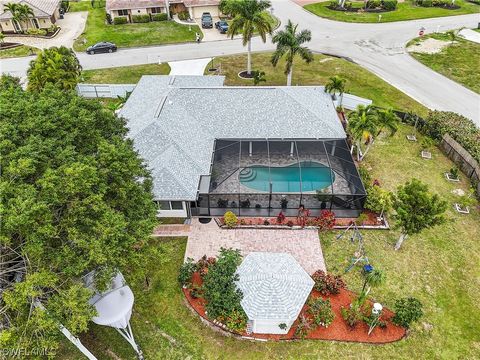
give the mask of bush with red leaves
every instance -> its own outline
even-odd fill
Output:
[[[208,273],[208,269],[210,265],[215,264],[216,260],[216,258],[212,257],[208,257],[205,255],[197,261],[196,265],[196,269],[202,278]]]
[[[338,294],[342,288],[346,288],[346,284],[343,280],[339,275],[335,275],[327,274],[322,270],[318,270],[312,275],[312,279],[313,279],[315,283],[314,288],[322,294],[326,296],[332,294]]]
[[[318,226],[318,227],[320,231],[324,231],[333,229],[336,223],[335,215],[334,212],[327,210],[322,210],[319,217],[315,218],[315,225]]]
[[[277,215],[277,224],[282,224],[285,220],[286,217],[285,216],[282,211]]]

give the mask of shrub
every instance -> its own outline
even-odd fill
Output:
[[[53,24],[47,29],[47,33],[55,33],[59,27],[57,25]]]
[[[290,220],[287,222],[287,226],[292,227],[293,227],[294,224],[292,220]]]
[[[240,200],[240,207],[243,208],[250,208],[251,204],[250,200],[248,199],[244,200]]]
[[[132,15],[132,22],[135,23],[146,23],[150,22],[150,16],[147,14],[144,14],[140,15]]]
[[[459,171],[457,167],[455,166],[453,167],[449,170],[449,174],[450,174],[452,178],[457,179],[459,178]]]
[[[238,222],[237,216],[232,212],[231,211],[227,211],[224,216],[224,222],[225,224],[228,228],[232,228],[236,226]]]
[[[194,263],[192,258],[187,258],[187,261],[185,262],[181,265],[179,273],[178,278],[179,283],[183,286],[187,286],[187,287],[191,285],[193,273],[195,272],[196,268],[196,264]]]
[[[197,285],[193,285],[193,286],[190,291],[190,296],[195,299],[197,299],[203,297],[203,291],[202,287]]]
[[[372,183],[372,179],[370,174],[368,170],[365,165],[360,165],[358,169],[359,174],[363,184],[366,190],[370,187]]]
[[[383,3],[383,8],[386,10],[391,11],[396,9],[397,5],[397,0],[384,0]]]
[[[255,205],[255,209],[261,209],[261,204],[256,203],[258,204]]]
[[[185,21],[190,19],[190,15],[188,11],[181,11],[183,12],[179,12],[177,15],[180,20]]]
[[[267,226],[270,225],[270,221],[267,219],[266,218],[263,222],[263,224]]]
[[[319,227],[319,231],[324,231],[333,229],[336,223],[336,220],[334,212],[327,210],[321,210],[320,215],[319,217],[315,218],[314,225]]]
[[[285,220],[286,217],[285,216],[282,211],[277,215],[277,224],[282,224]]]
[[[127,17],[122,16],[120,17],[115,17],[113,21],[114,26],[115,25],[126,24],[127,22]]]
[[[106,19],[107,23],[111,25],[113,23],[112,18],[112,16],[108,13],[106,13]]]
[[[391,321],[395,324],[401,326],[405,328],[409,328],[412,322],[419,320],[423,315],[422,304],[418,299],[411,297],[406,298],[402,298],[395,301],[395,314]]]
[[[352,329],[354,327],[358,324],[358,322],[364,318],[363,312],[365,311],[364,307],[366,299],[365,293],[361,293],[350,305],[348,308],[341,307],[341,313],[342,317]]]
[[[204,279],[203,287],[204,295],[206,302],[206,309],[210,318],[215,319],[227,319],[235,315],[231,312],[236,311],[244,315],[240,302],[243,297],[241,290],[237,288],[236,283],[239,279],[238,275],[236,272],[237,268],[241,261],[241,256],[239,250],[221,248],[216,262],[209,267],[209,270]]]
[[[311,324],[308,318],[303,314],[301,314],[298,319],[298,323],[295,332],[295,336],[303,339],[312,328]]]
[[[314,288],[318,291],[323,295],[338,294],[342,288],[347,287],[341,276],[337,275],[326,274],[323,270],[318,270],[312,275],[312,279],[313,279],[315,283]]]
[[[215,263],[216,259],[212,257],[208,257],[205,255],[200,258],[195,265],[195,269],[200,275],[203,278],[208,272],[209,267]]]
[[[379,214],[384,212],[388,212],[391,208],[393,204],[393,198],[392,193],[384,189],[377,185],[369,187],[367,191],[367,198],[365,204],[365,208]]]
[[[359,226],[363,225],[368,218],[368,217],[365,213],[361,213],[357,218],[355,221],[355,224],[356,222],[357,226]]]
[[[308,304],[309,308],[308,313],[312,316],[314,323],[318,326],[322,326],[326,328],[333,322],[335,315],[331,307],[330,299],[324,300],[321,298],[313,299],[311,298]]]
[[[153,14],[151,17],[152,21],[164,21],[168,20],[168,15],[165,13],[161,13],[157,14]]]
[[[431,111],[425,121],[421,122],[419,120],[419,127],[421,131],[438,141],[447,133],[471,154],[476,160],[480,162],[480,131],[472,121],[461,115],[452,112],[440,111]]]
[[[233,309],[227,316],[223,317],[222,322],[226,325],[229,330],[236,332],[241,332],[245,330],[247,322],[247,319],[245,314],[243,310],[240,311],[236,309]]]
[[[39,29],[31,28],[27,30],[27,34],[32,35],[36,35],[45,36],[47,34],[47,30],[43,29]]]
[[[369,9],[375,9],[380,7],[381,5],[381,1],[379,0],[368,0],[366,4],[366,7]]]

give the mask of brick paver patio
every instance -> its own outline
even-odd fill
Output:
[[[204,255],[211,256],[217,256],[218,252],[221,247],[239,249],[244,257],[252,251],[281,252],[290,253],[302,266],[310,275],[317,270],[322,270],[326,271],[323,255],[317,231],[312,229],[295,230],[283,229],[220,229],[213,220],[208,224],[200,224],[197,219],[192,219],[191,227],[185,254],[185,259],[189,257],[197,260]]]
[[[165,225],[161,225],[156,227],[153,232],[153,236],[162,237],[172,237],[185,236],[189,236],[190,232],[190,225],[186,224],[167,224]]]

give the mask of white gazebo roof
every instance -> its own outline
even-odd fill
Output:
[[[271,320],[292,321],[297,318],[314,285],[314,281],[295,259],[292,255],[285,253],[253,252],[247,255],[237,270],[239,277],[237,285],[243,293],[241,304],[245,312],[250,320]]]

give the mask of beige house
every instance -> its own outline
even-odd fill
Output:
[[[7,33],[18,33],[32,28],[39,29],[49,29],[57,20],[59,18],[60,0],[0,0],[0,31]],[[5,5],[9,3],[15,3],[28,5],[32,9],[34,16],[27,21],[15,21],[11,12],[5,9]]]
[[[132,16],[137,15],[151,15],[160,13],[175,14],[184,11],[188,11],[191,18],[200,18],[203,12],[210,12],[212,16],[219,16],[219,11],[218,6],[221,0],[106,0],[106,12],[111,15],[112,20],[117,17],[126,17],[128,22],[132,22]]]

